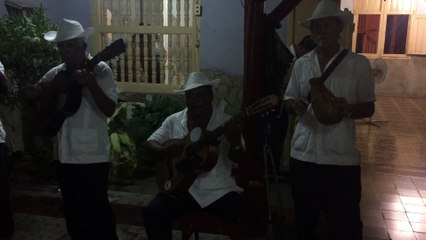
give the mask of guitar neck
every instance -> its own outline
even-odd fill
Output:
[[[100,62],[103,61],[107,61],[119,55],[120,54],[125,52],[126,47],[123,39],[120,38],[112,43],[104,49],[97,54],[91,59],[86,63],[84,68],[89,71],[93,71],[94,67]]]
[[[279,101],[278,97],[273,94],[261,99],[255,103],[247,107],[241,112],[232,118],[224,124],[215,129],[211,132],[205,134],[196,142],[189,145],[186,150],[185,154],[187,157],[195,155],[198,151],[212,143],[219,137],[223,134],[225,129],[225,125],[232,121],[236,122],[240,122],[244,119],[255,114],[259,114],[274,107],[278,105]]]
[[[101,61],[102,61],[99,54],[96,55],[92,58],[85,64],[84,69],[85,69],[90,72],[93,71],[94,67]]]

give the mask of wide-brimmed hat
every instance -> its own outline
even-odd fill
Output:
[[[62,19],[58,27],[58,31],[50,31],[45,33],[44,35],[44,39],[48,41],[57,42],[59,42],[77,38],[86,37],[90,36],[94,31],[93,27],[86,28],[85,31],[82,26],[78,21],[66,19]]]
[[[219,85],[220,81],[220,79],[216,79],[210,81],[205,73],[201,72],[192,72],[188,77],[185,87],[181,90],[174,90],[174,92],[178,93],[182,93],[189,90],[203,86],[211,86],[212,88],[213,89]]]
[[[312,20],[320,19],[330,17],[335,17],[341,20],[342,22],[345,26],[352,23],[353,21],[353,15],[349,10],[345,9],[345,11],[341,11],[339,6],[335,1],[331,0],[321,0],[317,5],[311,17],[303,21],[299,22],[300,24],[301,25],[307,28],[310,28]]]

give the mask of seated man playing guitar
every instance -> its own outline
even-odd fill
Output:
[[[168,117],[159,128],[147,139],[147,146],[158,158],[158,166],[168,166],[163,174],[173,175],[175,171],[194,176],[187,186],[190,188],[180,187],[175,187],[177,178],[172,177],[168,180],[158,181],[160,191],[144,210],[144,220],[147,234],[149,239],[163,240],[172,239],[172,226],[174,222],[191,211],[202,209],[219,215],[228,219],[238,219],[244,210],[240,193],[244,190],[238,186],[231,174],[233,162],[237,162],[244,157],[244,144],[238,122],[212,104],[213,98],[213,88],[219,84],[219,79],[209,81],[206,75],[200,72],[192,72],[189,77],[184,89],[177,91],[185,93],[186,108]],[[211,138],[208,133],[217,132],[222,128],[224,135],[219,134]],[[201,166],[209,160],[214,160],[206,170]],[[171,166],[173,157],[181,158],[175,166]],[[188,145],[188,137],[193,143]],[[209,136],[213,141],[207,140]],[[165,168],[159,167],[160,171]]]

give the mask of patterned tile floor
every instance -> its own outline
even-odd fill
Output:
[[[357,139],[362,158],[362,179],[363,187],[361,207],[364,230],[364,240],[392,239],[397,240],[426,240],[426,149],[425,145],[426,139],[426,99],[404,98],[377,96],[376,113],[371,120],[359,121],[357,125]],[[69,240],[65,230],[63,218],[58,218],[16,213],[15,215],[17,230],[13,240],[39,239],[44,240]],[[127,225],[118,225],[118,230],[121,240],[134,239],[146,239],[145,232],[141,226]],[[283,195],[285,207],[292,208],[292,203],[288,183],[280,183],[277,188]],[[133,197],[137,201],[146,202],[139,197],[128,193],[117,194],[111,198],[115,201],[129,201]],[[229,239],[222,236],[210,235],[203,235],[200,239]],[[180,232],[175,231],[175,239],[179,239]],[[153,191],[151,182],[145,185],[149,185],[148,191]],[[147,189],[146,187],[132,189],[137,192],[141,189]],[[321,234],[321,239],[326,239],[325,234]],[[291,216],[287,216],[287,218],[291,223]],[[292,239],[291,234],[285,239]]]

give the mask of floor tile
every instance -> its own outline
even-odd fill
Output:
[[[406,213],[409,221],[412,222],[417,222],[426,223],[426,214],[422,213],[413,213],[408,212]]]
[[[391,240],[416,240],[416,238],[413,232],[411,231],[404,231],[389,229],[388,232]]]
[[[411,225],[414,232],[426,233],[426,223],[423,223],[411,222]]]
[[[383,210],[393,211],[397,211],[404,212],[405,210],[403,205],[401,204],[403,203],[391,202],[381,202],[380,207]]]
[[[398,195],[405,196],[420,197],[420,196],[417,190],[415,189],[402,188],[398,188],[397,191],[400,194]]]
[[[390,220],[389,220],[386,220],[384,221],[387,229],[397,230],[404,231],[411,231],[413,230],[409,221]]]
[[[385,227],[380,227],[364,226],[363,231],[364,240],[371,239],[388,239],[388,233]]]
[[[424,206],[424,203],[422,198],[420,197],[401,196],[400,197],[401,201],[404,206],[407,205],[417,205]]]
[[[408,221],[408,218],[405,212],[392,211],[388,211],[384,210],[383,212],[382,210],[383,218],[386,220],[395,220],[404,221]]]

